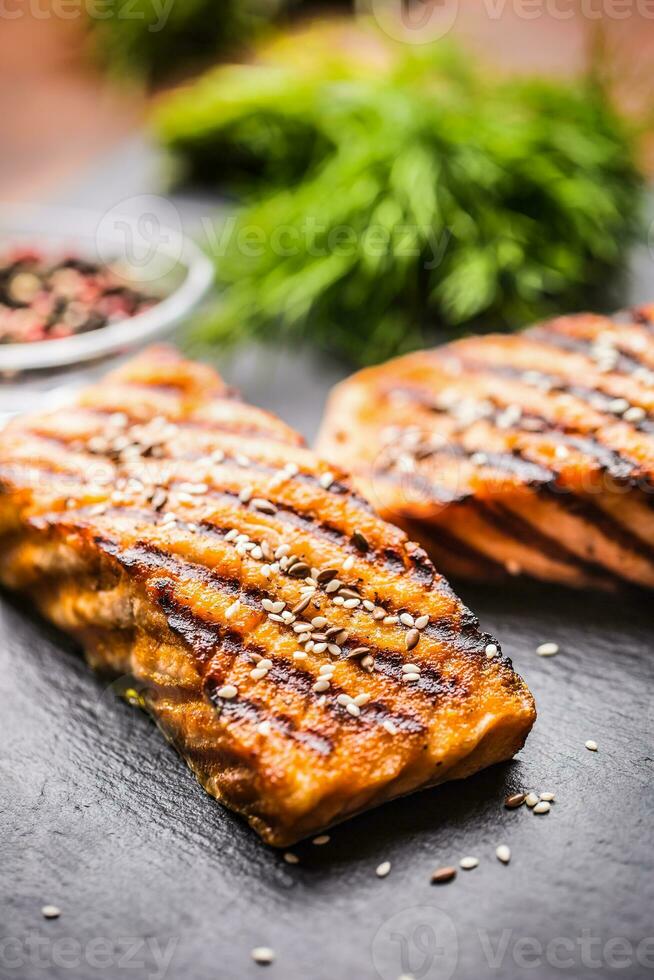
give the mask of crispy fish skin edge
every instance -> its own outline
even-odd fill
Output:
[[[506,760],[522,747],[535,718],[533,699],[522,681],[506,663],[507,679],[513,695],[512,710],[487,732],[481,733],[475,745],[436,777],[407,783],[407,770],[362,801],[343,799],[335,819],[326,822],[318,813],[307,812],[300,817],[296,814],[290,825],[285,822],[283,813],[267,808],[268,799],[257,783],[257,769],[231,757],[227,750],[221,757],[220,744],[211,746],[211,754],[194,747],[191,712],[182,713],[181,722],[172,720],[159,698],[146,698],[147,708],[162,730],[182,755],[207,791],[229,807],[242,814],[267,843],[283,847],[382,802],[446,780],[467,776],[492,763]],[[123,647],[114,643],[116,627],[100,628],[88,622],[70,623],[57,590],[49,596],[39,580],[30,588],[16,580],[11,565],[0,558],[0,579],[4,585],[30,595],[43,614],[80,641],[92,666],[120,673],[130,673],[142,681],[149,681],[147,659],[140,659],[139,631],[141,641],[146,631],[139,623],[139,613],[151,607],[151,599],[139,594],[139,583],[120,567],[120,563],[98,550],[92,529],[80,526],[74,530],[73,552],[84,554],[92,575],[114,574],[128,607],[136,612],[126,628]],[[6,482],[0,488],[0,535],[9,528],[19,538],[33,538],[38,549],[44,542],[43,531],[36,531],[32,522],[20,520],[21,487],[10,487]],[[172,673],[170,686],[179,695],[177,670],[193,670],[193,649],[171,633],[159,610],[152,610],[157,618],[155,643],[164,640],[178,654],[180,662]],[[204,712],[213,710],[204,699],[198,674],[198,687],[191,695],[187,706]],[[159,674],[153,690],[162,685]]]

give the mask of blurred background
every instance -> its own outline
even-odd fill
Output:
[[[176,339],[191,350],[213,358],[256,401],[279,411],[312,435],[328,385],[348,371],[410,349],[478,330],[515,329],[541,316],[582,308],[609,310],[653,298],[650,182],[654,168],[654,0],[369,0],[311,3],[306,0],[4,0],[0,17],[0,109],[4,131],[0,179],[2,204],[84,210],[105,225],[131,215],[146,247],[170,225],[202,244],[216,271],[215,291],[177,328]]]

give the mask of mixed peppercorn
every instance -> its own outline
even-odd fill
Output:
[[[156,304],[157,299],[126,285],[110,267],[71,256],[52,261],[33,249],[20,249],[4,255],[0,260],[0,343],[26,343],[61,338],[98,329],[117,321],[135,316]]]

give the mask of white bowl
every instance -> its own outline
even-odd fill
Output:
[[[106,262],[114,256],[126,274],[125,279],[144,291],[162,295],[162,299],[151,308],[137,315],[83,334],[29,343],[0,344],[0,370],[5,378],[16,372],[46,371],[59,368],[69,368],[93,360],[127,352],[168,334],[187,316],[206,294],[214,280],[213,266],[205,254],[177,228],[162,224],[154,213],[142,214],[122,213],[117,208],[108,213],[44,207],[6,206],[0,208],[0,252],[15,246],[30,246],[52,257],[70,254],[96,262]],[[153,235],[148,239],[143,224],[144,218],[156,224],[150,224]],[[164,201],[175,216],[173,206]],[[16,379],[9,377],[12,385],[16,386]]]

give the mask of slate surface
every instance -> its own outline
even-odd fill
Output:
[[[118,688],[93,676],[70,643],[12,599],[0,599],[0,976],[11,978],[238,980],[266,976],[276,980],[390,980],[409,974],[417,980],[457,980],[625,977],[639,980],[654,973],[654,856],[652,826],[654,751],[654,658],[650,597],[607,598],[534,587],[499,590],[462,587],[460,591],[490,631],[497,635],[534,692],[540,712],[536,728],[516,762],[378,809],[334,830],[329,846],[298,846],[301,864],[291,867],[209,797],[145,716],[119,699]],[[313,358],[251,353],[230,364],[225,373],[252,400],[276,411],[310,437],[314,434],[327,390],[343,369]],[[505,794],[526,788],[557,793],[550,815],[503,809]],[[78,187],[78,198],[131,192],[113,160],[107,174]],[[431,871],[471,853],[481,865],[445,886],[429,885]],[[125,154],[135,194],[152,186],[138,175],[143,155],[137,146]],[[250,948],[268,944],[276,950],[276,964],[263,968],[250,961]],[[640,255],[635,296],[643,299],[652,257]],[[562,653],[548,660],[534,650],[544,639],[559,642]],[[509,843],[514,857],[507,868],[493,854],[498,843]],[[62,908],[60,919],[44,921],[39,909],[48,902]],[[391,875],[380,881],[374,873],[381,860],[392,861]],[[589,737],[599,742],[597,754],[583,748]]]
[[[654,670],[647,599],[609,600],[536,589],[501,591],[463,590],[485,625],[499,636],[536,696],[541,716],[517,762],[489,770],[467,782],[441,787],[386,806],[335,829],[328,846],[299,845],[300,865],[291,867],[204,793],[147,717],[118,698],[116,687],[94,677],[68,642],[11,599],[0,603],[0,687],[2,694],[1,792],[3,803],[0,861],[3,889],[1,976],[26,978],[167,977],[171,980],[231,980],[265,975],[286,980],[397,979],[404,973],[421,980],[622,976],[642,979],[654,968],[654,855],[652,849],[652,686]],[[549,815],[503,809],[504,795],[523,788],[554,791],[557,798]],[[430,886],[429,872],[469,854],[479,857],[480,865],[445,886]],[[252,964],[249,949],[263,943],[276,949],[276,964],[265,968]],[[562,653],[551,659],[537,657],[535,647],[544,639],[559,641]],[[499,864],[493,851],[505,841],[514,853],[509,867]],[[61,918],[46,922],[39,912],[45,902],[60,906]],[[391,875],[380,881],[374,870],[383,859],[392,861]],[[583,748],[588,737],[599,742],[597,754]]]

